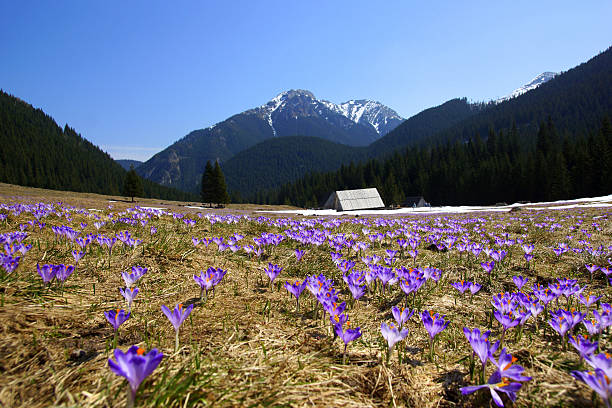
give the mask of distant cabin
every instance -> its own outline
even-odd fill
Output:
[[[334,209],[337,211],[344,211],[370,209],[383,209],[385,206],[376,188],[369,188],[367,189],[350,190],[336,191],[331,193],[324,205],[324,209]]]
[[[405,202],[404,207],[410,207],[414,208],[423,207],[428,207],[431,205],[421,196],[414,196],[412,197],[406,197],[406,201]]]

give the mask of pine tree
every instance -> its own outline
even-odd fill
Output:
[[[214,200],[214,172],[213,167],[209,161],[207,161],[204,171],[202,175],[201,186],[201,199],[202,203],[208,203],[211,207]]]
[[[213,193],[212,197],[214,202],[218,204],[225,204],[229,203],[229,197],[226,186],[225,179],[219,164],[218,161],[215,164],[212,175],[213,175],[212,179]]]
[[[125,196],[131,197],[131,201],[134,202],[134,196],[143,196],[144,194],[142,182],[140,178],[131,165],[130,169],[127,174],[125,179],[123,192]]]

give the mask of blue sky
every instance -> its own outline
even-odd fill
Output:
[[[62,126],[65,122],[116,158],[146,159],[195,129],[205,128],[234,114],[262,104],[286,89],[310,89],[317,97],[338,103],[351,99],[371,99],[381,101],[405,117],[458,96],[474,100],[488,100],[503,96],[545,71],[565,71],[612,46],[612,1],[441,1],[435,2],[393,1],[184,1],[180,2],[156,1],[0,1],[0,88],[46,111]]]

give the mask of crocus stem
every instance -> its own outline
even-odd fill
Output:
[[[117,348],[118,340],[118,330],[115,330],[114,334],[113,347],[113,348]]]
[[[175,341],[175,353],[178,352],[179,346],[179,331],[177,328],[176,332]]]
[[[127,408],[132,408],[134,407],[135,395],[130,386],[128,386],[127,391],[127,405],[126,403]]]
[[[345,364],[346,360],[346,355],[347,345],[346,343],[344,348],[343,355],[343,365]]]
[[[433,339],[430,339],[430,361],[434,362],[433,361],[434,344],[434,343]]]

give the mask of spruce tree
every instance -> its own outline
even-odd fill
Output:
[[[204,171],[202,175],[201,186],[201,199],[202,203],[208,203],[211,207],[214,200],[214,174],[213,167],[209,161],[207,161]]]
[[[143,196],[144,194],[142,182],[140,178],[131,165],[130,169],[127,174],[125,179],[123,192],[125,196],[131,197],[131,201],[134,202],[134,196]]]
[[[213,202],[220,204],[225,204],[229,203],[229,197],[226,186],[225,179],[219,164],[216,160],[213,172],[213,184],[212,182],[213,190]]]

